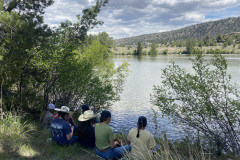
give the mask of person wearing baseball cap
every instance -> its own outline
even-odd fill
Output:
[[[90,110],[89,106],[87,104],[83,104],[81,107],[82,109],[82,113],[83,113],[88,110]]]
[[[58,144],[61,145],[67,145],[72,144],[78,142],[78,136],[73,136],[73,134],[74,126],[67,122],[66,119],[68,119],[70,114],[72,113],[68,107],[66,106],[62,106],[59,110],[59,108],[54,109],[57,111],[58,111],[58,118],[54,119],[51,124],[51,130],[52,140]]]
[[[41,116],[41,120],[40,118],[42,128],[49,128],[52,121],[53,121],[54,117],[54,113],[55,105],[51,103],[49,104],[48,105],[47,110],[45,110]]]
[[[108,124],[110,123],[111,119],[111,114],[109,111],[105,110],[101,113],[100,123],[96,124],[95,127],[95,137],[96,151],[97,155],[104,159],[109,159],[120,158],[126,151],[130,151],[131,150],[131,146],[130,145],[120,146],[122,147],[117,147],[117,142],[114,142],[114,134],[112,129]]]

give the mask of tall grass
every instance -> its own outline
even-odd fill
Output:
[[[40,122],[36,122],[30,119],[25,121],[26,117],[23,115],[20,116],[14,113],[6,113],[5,111],[4,116],[0,116],[0,160],[5,159],[36,159],[53,159],[58,160],[73,159],[89,159],[87,160],[96,159],[100,159],[95,155],[95,150],[87,149],[82,148],[79,144],[72,145],[67,147],[68,146],[60,146],[49,139],[51,139],[51,135],[49,130],[41,128]]]
[[[150,151],[147,155],[143,155],[143,154],[140,150],[136,150],[134,154],[128,151],[125,155],[125,159],[130,160],[136,160],[134,159],[143,160],[210,160],[217,159],[210,153],[208,153],[204,152],[201,146],[200,147],[190,143],[186,142],[169,141],[166,136],[162,136],[161,138],[155,138],[156,143],[158,147],[158,149],[148,150]],[[120,139],[122,139],[124,144],[127,144],[127,136],[123,133],[121,134],[117,134],[116,137]],[[143,147],[146,148],[148,147]]]
[[[2,152],[2,155],[7,157],[9,154],[13,154],[13,155],[17,154],[21,154],[26,150],[28,150],[30,152],[32,151],[30,147],[26,145],[28,140],[27,135],[28,132],[33,131],[33,127],[29,124],[28,125],[27,121],[23,122],[21,116],[17,116],[17,114],[15,113],[9,112],[5,112],[0,118],[0,148],[1,148],[0,152]]]

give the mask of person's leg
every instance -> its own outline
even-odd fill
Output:
[[[104,153],[105,152],[100,152],[97,148],[96,150],[96,154],[100,157],[104,159],[107,159]]]
[[[78,136],[72,136],[72,137],[69,143],[72,144],[76,143],[77,141],[78,143]]]
[[[125,145],[121,147],[114,148],[115,155],[116,157],[120,157],[124,155],[124,153],[132,151],[131,150],[131,146],[129,145]]]
[[[109,149],[109,150],[105,152],[100,152],[97,148],[96,151],[97,155],[104,159],[111,159],[116,158],[115,153],[113,148]]]
[[[77,126],[75,124],[74,127],[73,134],[77,134]]]

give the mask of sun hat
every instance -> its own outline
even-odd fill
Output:
[[[56,111],[64,112],[69,113],[70,109],[66,106],[62,106],[59,110],[59,108],[55,108]]]
[[[82,107],[82,111],[85,111],[90,110],[88,105],[86,104],[84,104],[80,107]]]
[[[110,117],[111,119],[111,113],[109,111],[105,110],[103,112],[102,110],[101,117],[102,118],[106,118]]]
[[[64,112],[69,114],[69,117],[73,117],[72,116],[74,112],[70,111],[69,107],[66,106],[62,106],[59,110],[59,108],[55,108],[56,111],[60,112]]]
[[[51,103],[49,105],[48,103],[48,108],[51,109],[55,109],[55,105]]]
[[[82,114],[79,116],[78,120],[81,121],[86,121],[95,117],[97,117],[97,115],[94,115],[93,111],[92,110],[88,110],[86,111]]]

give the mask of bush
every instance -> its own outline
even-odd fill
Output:
[[[184,70],[174,63],[163,70],[162,82],[163,86],[154,86],[154,93],[151,97],[152,104],[158,106],[163,115],[172,116],[175,123],[186,127],[186,132],[190,133],[204,148],[204,149],[213,151],[216,155],[221,155],[222,152],[234,154],[236,155],[240,148],[239,143],[240,136],[238,126],[239,128],[240,104],[240,94],[238,88],[230,84],[230,76],[227,75],[227,64],[226,59],[220,55],[214,55],[214,58],[208,63],[204,63],[204,59],[201,54],[196,56],[196,58],[192,60],[193,64],[192,68],[193,68],[195,72],[191,74]]]
[[[166,54],[168,53],[168,49],[164,49],[166,50],[162,50],[164,51],[161,53]]]
[[[211,49],[207,51],[206,54],[230,54],[231,52],[227,50],[223,50],[222,48],[222,50],[218,49],[212,50],[214,49]]]

